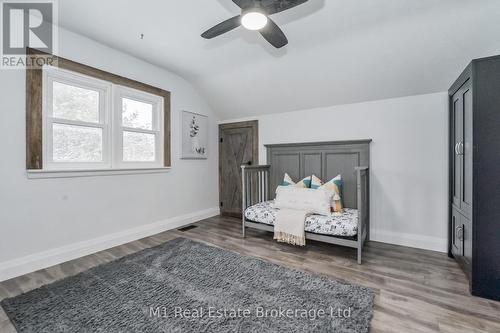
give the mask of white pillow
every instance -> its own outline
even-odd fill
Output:
[[[329,191],[323,191],[311,189],[293,187],[291,186],[279,186],[277,190],[277,195],[275,200],[274,207],[280,209],[286,208],[291,209],[304,210],[310,213],[327,216],[331,214],[331,202],[333,193]]]

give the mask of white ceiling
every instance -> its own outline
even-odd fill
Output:
[[[203,31],[224,20],[239,13],[238,7],[229,0],[61,0],[60,5],[60,23],[66,28],[180,74],[197,86],[221,118],[232,118],[411,95],[445,91],[470,59],[500,53],[500,0],[310,0],[305,4],[272,17],[289,38],[289,45],[279,50],[274,49],[257,33],[240,28],[212,40],[201,39],[200,35]],[[141,32],[146,36],[142,41],[139,37]]]

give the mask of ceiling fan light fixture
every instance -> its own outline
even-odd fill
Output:
[[[285,11],[305,3],[309,0],[232,0],[241,10],[241,14],[232,17],[216,25],[202,33],[201,37],[207,39],[211,39],[233,30],[241,26],[249,30],[260,30],[259,33],[264,39],[277,49],[281,48],[288,44],[288,40],[285,34],[280,28],[269,16]]]
[[[246,29],[251,30],[259,30],[263,28],[267,25],[268,21],[268,20],[267,16],[263,13],[259,11],[251,11],[244,14],[243,15],[241,19],[241,23]]]

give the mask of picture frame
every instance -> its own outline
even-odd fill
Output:
[[[181,159],[208,159],[208,116],[188,111],[181,111]]]

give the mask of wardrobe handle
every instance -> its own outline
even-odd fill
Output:
[[[459,155],[458,148],[459,143],[456,143],[455,146],[455,154],[458,155]]]
[[[460,155],[464,155],[464,144],[463,142],[459,142],[458,146],[458,150]]]
[[[456,228],[456,238],[460,240],[461,242],[463,239],[463,226],[461,226]]]

